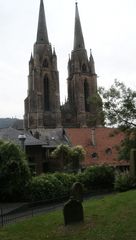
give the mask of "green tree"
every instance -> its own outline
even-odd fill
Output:
[[[97,93],[88,98],[88,102],[91,106],[91,117],[87,120],[88,124],[90,127],[94,127],[100,125],[104,126],[105,125],[103,108],[103,104],[102,99],[99,93]]]
[[[106,124],[112,126],[118,127],[119,130],[124,132],[125,138],[123,142],[122,140],[120,151],[120,159],[129,159],[130,151],[131,147],[136,148],[136,91],[131,89],[130,88],[125,86],[125,84],[117,80],[115,80],[113,85],[107,90],[104,88],[100,88],[99,91],[103,101],[103,110],[105,118]]]
[[[85,156],[85,151],[83,147],[79,145],[72,147],[70,153],[70,154],[71,163],[73,170],[77,171],[81,166],[80,165],[83,160],[84,160]]]
[[[26,158],[25,154],[20,148],[20,147],[11,142],[8,142],[0,141],[0,196],[1,200],[15,201],[22,200],[25,198],[25,192],[31,176],[30,177],[30,172]]]
[[[56,149],[53,151],[51,155],[53,155],[51,156],[60,160],[62,165],[62,168],[66,166],[67,166],[69,158],[70,152],[70,148],[69,146],[64,144],[59,144],[61,145],[58,145]]]
[[[61,163],[62,163],[62,167],[67,170],[72,170],[79,169],[81,160],[83,160],[85,156],[85,152],[82,146],[79,146],[71,147],[67,145],[61,144],[62,145],[58,145],[56,149],[52,152],[52,157],[54,157],[60,159]]]
[[[113,85],[107,90],[103,88],[99,88],[99,91],[102,97],[103,101],[103,108],[105,116],[106,122],[109,125],[114,125],[124,129],[136,128],[136,91],[126,87],[125,84],[117,80],[115,80]]]

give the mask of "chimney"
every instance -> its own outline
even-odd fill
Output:
[[[92,128],[91,131],[91,138],[92,146],[96,146],[96,141],[95,132],[95,128]]]

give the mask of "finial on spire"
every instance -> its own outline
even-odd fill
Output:
[[[56,55],[55,46],[53,46],[53,55],[57,56]]]
[[[31,51],[30,62],[34,61],[33,60],[33,56]]]

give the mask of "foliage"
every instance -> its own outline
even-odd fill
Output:
[[[136,148],[136,129],[133,128],[133,129],[134,130],[130,129],[125,130],[124,138],[122,142],[121,143],[119,150],[119,157],[120,161],[122,159],[129,160],[130,158],[130,153],[131,149]]]
[[[54,157],[60,159],[60,161],[62,161],[65,167],[68,163],[68,161],[70,153],[70,147],[69,146],[64,144],[59,144],[61,145],[58,145],[56,149],[52,152],[52,157]]]
[[[80,163],[83,159],[84,161],[85,153],[85,152],[82,146],[77,146],[71,147],[67,145],[61,144],[62,145],[58,145],[56,149],[52,152],[52,157],[58,158],[63,162],[64,168],[64,169],[69,170],[69,169],[74,170],[78,170],[80,166]]]
[[[32,218],[23,220],[17,223],[9,224],[5,227],[1,228],[0,233],[0,239],[5,240],[16,240],[14,239],[29,240],[29,239],[38,240],[36,239],[43,240],[47,239],[50,240],[54,239],[57,240],[74,240],[76,239],[81,240],[85,239],[98,240],[127,240],[129,239],[134,240],[136,235],[136,190],[126,192],[94,199],[91,198],[83,203],[84,211],[84,223],[71,225],[72,226],[66,227],[64,225],[64,221],[63,217],[62,210],[55,211],[44,214],[38,215]]]
[[[90,167],[88,168],[82,173],[75,174],[71,173],[58,173],[58,172],[51,174],[43,174],[39,176],[33,178],[32,181],[30,188],[31,195],[31,199],[34,201],[49,200],[58,199],[56,200],[61,200],[62,198],[70,195],[72,186],[74,182],[79,182],[84,185],[83,186],[85,191],[89,192],[90,190],[103,189],[110,189],[113,187],[114,179],[114,169],[108,166],[97,166],[95,167]]]
[[[105,125],[104,115],[103,108],[103,104],[102,99],[99,93],[97,93],[95,94],[90,97],[89,97],[88,101],[91,106],[92,112],[91,118],[88,119],[88,123],[90,127],[94,127],[100,125]]]
[[[82,160],[83,161],[85,157],[85,151],[82,146],[77,145],[77,146],[72,147],[70,150],[70,156],[72,167],[74,170],[78,170],[80,168],[80,164]]]
[[[122,141],[120,148],[119,154],[119,158],[122,159],[129,159],[130,155],[130,149],[136,147],[136,91],[126,87],[124,83],[115,80],[114,84],[109,88],[111,89],[105,90],[104,88],[100,88],[99,91],[102,97],[103,101],[103,106],[106,123],[109,125],[117,126],[120,130],[124,132],[124,141]]]
[[[70,191],[71,188],[74,182],[76,182],[76,175],[72,173],[60,173],[56,172],[58,173],[54,173],[54,176],[63,184],[64,188],[64,193],[65,195],[69,195]]]
[[[29,184],[30,176],[30,172],[26,158],[25,154],[20,148],[20,147],[11,142],[6,142],[0,141],[0,196],[1,200],[16,201],[20,199],[23,199],[26,192],[27,186]]]
[[[61,181],[57,178],[56,178],[54,174],[43,174],[39,176],[33,178],[30,186],[31,198],[32,201],[42,201],[42,200],[46,201],[50,200],[50,201],[61,198],[64,194],[64,187]]]
[[[121,192],[129,190],[135,187],[136,187],[136,180],[135,178],[134,180],[128,171],[125,171],[123,172],[118,173],[118,171],[115,176],[114,189]]]
[[[114,179],[114,169],[112,167],[104,165],[100,165],[102,166],[96,166],[88,167],[83,174],[79,174],[78,177],[78,181],[80,181],[85,187],[85,188],[89,190],[94,189],[101,189],[105,188],[108,189],[113,187]]]
[[[109,90],[105,90],[104,88],[100,88],[99,91],[102,97],[103,101],[103,106],[106,119],[108,120],[107,123],[111,125],[115,125],[119,127],[125,128],[135,128],[136,126],[136,91],[134,91],[131,89],[126,87],[124,83],[120,82],[117,80],[115,80],[113,85],[111,86]]]

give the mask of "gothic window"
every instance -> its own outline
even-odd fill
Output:
[[[85,80],[84,83],[84,95],[85,107],[85,111],[88,112],[89,112],[90,108],[89,110],[89,86],[87,80]]]
[[[82,72],[85,73],[86,71],[86,65],[84,63],[82,66]]]
[[[48,68],[48,64],[49,66],[47,59],[44,59],[43,63],[43,67]]]
[[[47,76],[45,76],[44,81],[44,109],[45,111],[49,111],[50,110],[49,97],[49,80]]]

